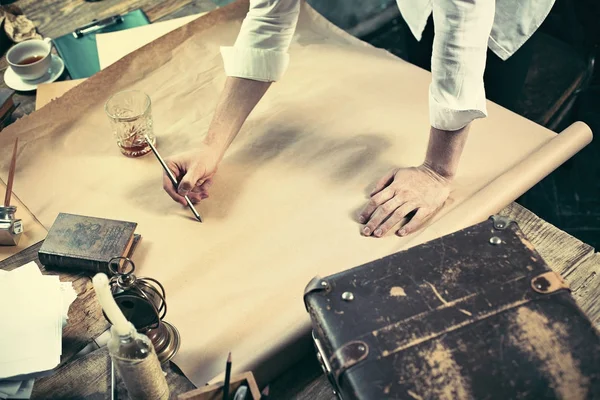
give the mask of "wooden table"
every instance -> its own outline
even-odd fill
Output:
[[[108,325],[96,301],[90,278],[79,274],[59,273],[61,281],[72,281],[78,297],[69,310],[69,321],[63,332],[63,353],[60,364],[52,376],[36,380],[33,399],[54,399],[81,398],[100,399],[109,398],[109,359],[105,348],[100,348],[94,341],[107,329]],[[500,213],[517,220],[523,230],[552,269],[562,274],[570,284],[574,295],[581,307],[595,324],[600,324],[600,256],[593,248],[540,219],[532,213],[514,202]],[[214,9],[215,5],[209,0],[106,0],[90,3],[79,0],[22,0],[17,3],[28,17],[35,22],[40,33],[47,37],[57,37],[91,21],[117,13],[124,13],[141,6],[152,22],[184,16]],[[314,352],[310,348],[301,361],[271,384],[271,399],[290,399],[325,400],[334,399],[331,389],[318,364]],[[171,362],[166,368],[173,395],[195,388]],[[10,270],[36,259],[37,244],[0,263],[0,269]],[[17,94],[16,99],[21,104],[15,113],[13,119],[33,112],[35,105],[35,94]],[[83,348],[98,348],[85,356],[78,355]],[[0,62],[0,68],[6,67],[4,56]]]

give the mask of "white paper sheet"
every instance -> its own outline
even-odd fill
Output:
[[[97,34],[96,40],[98,51],[100,68],[103,69],[107,67],[120,59],[124,56],[136,50],[158,38],[198,18],[207,13],[201,13],[189,16],[128,29],[128,30]]]
[[[9,272],[4,271],[0,276],[0,304],[10,304],[10,307],[3,307],[0,311],[0,319],[3,327],[0,331],[0,353],[2,357],[0,361],[0,379],[50,370],[59,364],[62,351],[62,332],[63,326],[66,322],[69,307],[76,297],[71,282],[61,283],[57,275],[42,275],[38,267],[33,261],[21,267]]]

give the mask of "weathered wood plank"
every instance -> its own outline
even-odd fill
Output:
[[[156,21],[175,18],[175,13],[185,7],[191,4],[196,2],[192,0],[170,0],[166,1],[162,1],[146,10],[146,14],[151,21]],[[201,1],[198,3],[206,3],[206,1]],[[186,15],[193,14],[190,13]]]
[[[594,248],[541,219],[530,211],[516,203],[513,203],[499,213],[509,217],[518,222],[521,229],[532,243],[545,261],[553,270],[564,276],[568,274],[573,267],[582,261],[594,254]]]
[[[596,253],[576,266],[566,278],[567,281],[573,291],[573,295],[578,304],[596,326],[600,328],[600,253]]]
[[[164,2],[160,0],[105,0],[97,2],[90,2],[78,0],[21,0],[18,4],[28,18],[34,22],[41,35],[55,38],[71,32],[75,29],[90,22],[94,19],[102,19],[117,14],[122,14],[140,8],[146,12]],[[151,22],[169,13],[166,7],[162,12],[158,8],[152,14]],[[172,0],[166,3],[179,3],[179,8],[190,1],[182,0]]]
[[[270,385],[270,398],[277,399],[324,400],[334,400],[335,396],[329,383],[322,371],[316,358],[314,351],[311,351],[296,364],[282,375]]]
[[[322,375],[308,385],[300,392],[294,396],[288,398],[292,399],[303,400],[337,400],[337,398],[334,394],[332,388],[327,379],[324,375]],[[274,396],[273,398],[281,399],[285,399],[287,397],[278,397]]]
[[[111,382],[110,367],[110,360],[106,346],[76,360],[64,366],[48,377],[36,380],[33,393],[31,398],[43,400],[54,399],[88,399],[99,400],[110,399]],[[193,390],[195,386],[188,381],[173,364],[169,362],[162,367],[167,374],[167,381],[171,392],[170,399],[176,400],[177,395]],[[117,373],[117,393],[119,399],[128,399],[127,390]]]
[[[178,18],[209,11],[213,10],[217,7],[213,1],[209,0],[187,0],[186,2],[187,4],[180,8],[166,15],[156,19],[157,22]],[[152,9],[147,12],[151,13],[158,15],[159,13]]]

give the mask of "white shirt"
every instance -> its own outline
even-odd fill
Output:
[[[429,89],[429,111],[431,127],[444,130],[458,130],[475,119],[487,116],[486,101],[483,78],[488,47],[503,60],[509,58],[538,28],[551,10],[555,0],[496,0],[450,0],[396,0],[399,10],[416,39],[420,40],[429,16],[433,13],[434,25],[434,37],[431,68],[432,80]],[[226,75],[268,82],[277,81],[282,77],[289,64],[288,50],[296,28],[301,0],[250,0],[250,9],[242,24],[240,32],[234,45],[221,47]]]

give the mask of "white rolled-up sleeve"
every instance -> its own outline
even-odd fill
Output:
[[[495,7],[495,0],[433,0],[434,36],[431,65],[432,79],[429,90],[429,113],[432,127],[443,130],[454,131],[464,127],[475,119],[487,117],[486,100],[483,78],[486,62],[488,42],[494,19]]]
[[[279,80],[285,72],[289,63],[289,55],[288,50],[295,31],[298,19],[301,0],[250,0],[249,11],[244,19],[238,36],[233,46],[222,46],[221,51],[226,75],[266,82],[271,82]]]

